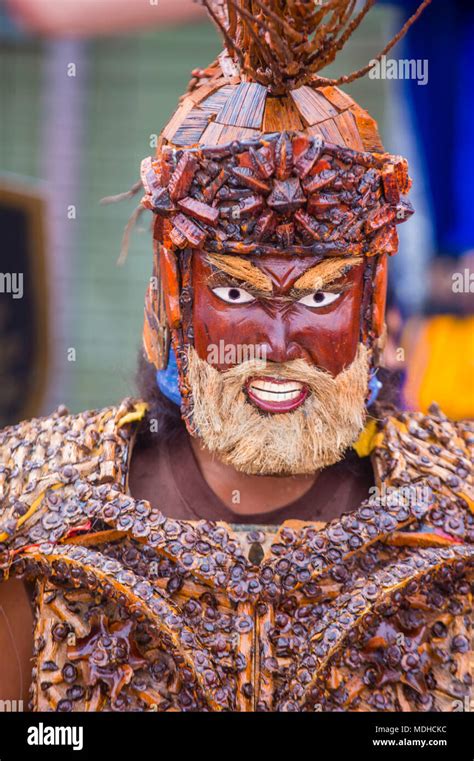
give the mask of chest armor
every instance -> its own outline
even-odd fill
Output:
[[[469,452],[473,435],[468,424],[452,424],[436,409],[431,416],[401,414],[383,421],[369,436],[378,495],[350,513],[327,524],[289,521],[278,527],[238,527],[219,522],[173,520],[127,493],[127,474],[135,421],[144,413],[142,404],[127,399],[120,407],[74,416],[57,415],[0,433],[0,450],[3,454],[3,506],[0,560],[3,573],[36,578],[36,621],[31,703],[32,710],[103,711],[456,711],[469,709],[471,694],[471,624],[474,527]]]

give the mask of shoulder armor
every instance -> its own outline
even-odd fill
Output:
[[[0,549],[11,551],[41,539],[39,522],[46,520],[53,525],[55,516],[46,517],[46,513],[54,512],[54,490],[61,489],[66,498],[70,490],[77,492],[78,479],[95,485],[112,481],[122,486],[126,476],[128,445],[130,438],[130,428],[127,424],[142,417],[146,408],[143,402],[126,398],[120,405],[70,415],[64,406],[50,416],[28,420],[0,431]]]
[[[445,416],[437,405],[431,405],[428,414],[416,412],[400,412],[384,419],[378,425],[378,430],[372,440],[372,455],[377,485],[400,488],[406,487],[411,488],[415,485],[426,486],[433,491],[436,505],[431,515],[432,522],[448,534],[474,542],[474,482],[473,478],[474,428],[472,421],[452,421]]]

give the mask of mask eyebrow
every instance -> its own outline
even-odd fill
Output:
[[[363,262],[363,257],[352,257],[346,258],[334,257],[336,258],[327,259],[308,269],[294,284],[292,290],[320,290],[325,286],[348,272],[353,267],[358,265]]]
[[[266,275],[257,267],[247,260],[241,257],[228,255],[208,254],[207,261],[219,270],[240,281],[244,284],[247,283],[260,291],[268,292],[272,292],[273,288],[270,278]]]

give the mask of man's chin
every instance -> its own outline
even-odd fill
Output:
[[[218,371],[199,357],[192,347],[189,351],[187,377],[192,390],[193,402],[192,427],[207,449],[225,463],[246,474],[280,476],[312,474],[339,461],[358,437],[364,425],[369,363],[367,349],[360,343],[354,362],[335,378],[299,359],[281,365],[271,364],[271,371],[262,374],[261,365],[253,366],[252,362],[243,363],[223,373]],[[284,404],[294,400],[303,386],[307,391],[294,409],[283,411]],[[252,392],[260,397],[258,406],[249,394],[249,379],[253,384]],[[270,403],[272,410],[262,410],[261,403]],[[280,392],[280,401],[274,400]],[[272,411],[279,404],[278,412]]]

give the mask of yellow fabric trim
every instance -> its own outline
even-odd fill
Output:
[[[359,457],[364,457],[370,455],[374,448],[379,445],[383,440],[383,433],[379,433],[377,430],[376,421],[372,419],[368,422],[357,440],[353,445],[353,449],[355,450]]]
[[[148,407],[147,403],[143,402],[137,402],[134,406],[134,410],[126,414],[121,418],[117,422],[117,427],[120,428],[127,423],[142,420]]]
[[[46,493],[50,489],[57,489],[62,487],[64,485],[62,483],[58,483],[53,485],[42,491],[38,497],[34,501],[26,513],[17,520],[16,530],[18,530],[28,519],[37,509],[40,505]],[[5,533],[0,534],[0,542],[6,541],[9,537],[9,533],[3,532]]]
[[[101,415],[97,423],[97,431],[101,434],[104,430],[105,426],[110,419],[111,415],[110,409],[107,409],[105,413]]]
[[[406,424],[394,417],[390,417],[390,423],[400,432],[404,434],[408,433],[408,429]]]

